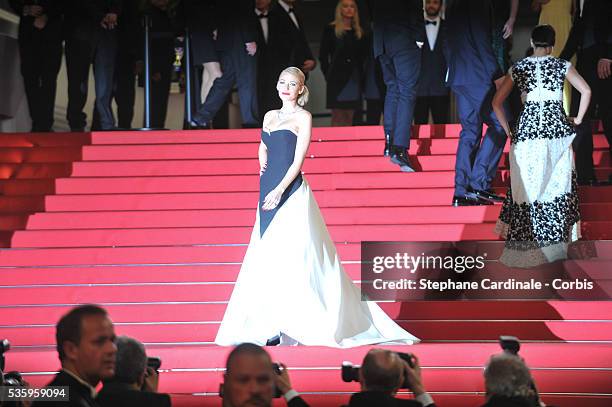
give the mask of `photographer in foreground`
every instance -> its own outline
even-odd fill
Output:
[[[492,356],[484,371],[485,385],[487,401],[482,407],[539,407],[540,403],[531,373],[520,357],[509,353],[500,354]]]
[[[269,354],[260,346],[250,343],[244,343],[235,347],[229,355],[226,362],[226,369],[220,395],[223,399],[223,407],[237,407],[251,405],[266,407],[271,407],[273,398],[282,396],[286,400],[288,407],[309,407],[306,403],[292,387],[286,366],[273,364]]]
[[[361,392],[355,394],[350,398],[349,407],[364,407],[368,406],[387,407],[434,407],[435,405],[430,395],[426,392],[422,381],[420,365],[416,356],[410,355],[410,364],[397,353],[389,350],[377,349],[372,349],[367,354],[359,371],[359,380],[361,384]],[[395,397],[399,389],[407,387],[414,393],[415,399],[400,399]]]
[[[143,344],[135,339],[125,336],[121,336],[116,339],[117,351],[115,373],[112,379],[104,380],[104,384],[96,399],[100,407],[136,407],[140,406],[155,407],[171,407],[170,397],[166,394],[158,394],[159,373],[153,368],[147,366],[147,356]]]

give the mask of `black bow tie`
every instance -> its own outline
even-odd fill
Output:
[[[288,10],[289,15],[290,13],[294,13],[294,8],[292,7],[291,6]]]
[[[431,24],[435,26],[437,25],[437,21],[435,21],[425,20],[425,25],[427,25]]]
[[[268,18],[268,14],[262,14],[264,13],[258,15],[258,17],[259,19]]]

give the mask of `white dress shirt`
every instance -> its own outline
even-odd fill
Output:
[[[282,0],[279,0],[278,3],[289,15],[295,25],[299,30],[300,27],[298,21],[295,15],[295,13],[289,13],[289,11],[292,7],[290,6]]]
[[[255,9],[255,14],[257,15],[262,29],[264,40],[267,44],[268,41],[269,23],[268,24],[269,17],[261,18],[258,17],[263,14],[270,15],[267,13],[265,13],[257,9]]]
[[[431,17],[425,16],[425,22],[432,21],[436,22],[436,24],[426,24],[425,29],[426,27],[426,33],[430,49],[430,50],[434,50],[439,30],[441,20],[440,15],[432,19]]]

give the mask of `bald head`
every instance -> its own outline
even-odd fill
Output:
[[[388,350],[378,349],[371,349],[364,358],[360,371],[362,386],[364,390],[375,391],[381,391],[390,393],[394,393],[399,389],[404,377],[404,363],[397,353]]]

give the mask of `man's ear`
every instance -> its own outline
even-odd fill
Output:
[[[66,359],[71,360],[75,360],[77,359],[78,349],[78,345],[71,341],[64,341],[63,345],[63,351]]]

